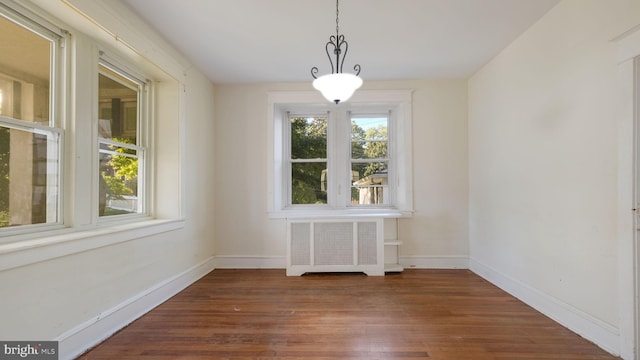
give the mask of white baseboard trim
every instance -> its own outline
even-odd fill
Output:
[[[226,255],[215,257],[215,268],[220,269],[286,269],[286,258],[273,256],[241,256]],[[400,257],[400,263],[404,268],[429,269],[469,269],[469,262],[467,256],[440,256],[434,257],[416,256],[414,257]]]
[[[286,269],[286,258],[283,256],[246,256],[224,255],[222,256],[215,256],[215,267],[221,269]]]
[[[204,261],[136,295],[63,333],[54,340],[59,341],[59,359],[73,359],[106,339],[135,320],[170,298],[214,269],[214,258],[212,257]]]
[[[602,321],[570,305],[537,290],[473,259],[470,259],[470,270],[515,297],[562,325],[586,339],[594,343],[606,351],[616,356],[620,355],[621,344],[619,330],[613,326]]]
[[[469,259],[465,256],[400,256],[399,259],[400,264],[406,269],[469,269]]]

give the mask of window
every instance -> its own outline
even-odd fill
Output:
[[[270,93],[270,106],[273,116],[269,121],[273,129],[273,151],[268,162],[274,167],[270,183],[270,214],[275,217],[305,216],[311,214],[328,214],[332,215],[365,213],[379,215],[398,216],[411,213],[411,189],[410,92],[365,92],[361,91],[347,103],[336,105],[315,99],[315,93]],[[380,97],[389,97],[381,101]]]
[[[289,165],[291,169],[291,204],[327,204],[327,193],[326,189],[327,183],[327,130],[328,120],[326,115],[313,116],[309,115],[290,115],[289,133],[290,137]]]
[[[63,86],[59,74],[63,57],[60,50],[64,39],[59,31],[41,21],[37,21],[19,14],[0,3],[0,43],[2,47],[0,54],[0,231],[55,225],[62,223],[61,199],[61,159],[63,139],[62,120],[60,114],[60,96]]]
[[[16,253],[15,263],[26,264],[32,261],[75,252],[183,227],[184,188],[181,182],[183,158],[184,135],[181,131],[185,115],[182,111],[187,92],[182,82],[182,67],[159,66],[157,62],[174,64],[171,55],[153,54],[156,64],[141,57],[122,41],[104,35],[103,29],[88,27],[85,34],[72,27],[70,31],[62,30],[66,20],[76,19],[77,13],[69,8],[63,11],[65,20],[22,1],[0,0],[0,250]],[[23,250],[42,255],[24,256]],[[152,159],[163,164],[154,168]],[[163,145],[158,148],[153,146],[154,140]]]
[[[144,82],[104,62],[99,69],[98,107],[99,111],[98,127],[99,159],[98,213],[100,217],[131,214],[139,214],[145,211],[145,185],[144,181],[145,157],[145,150],[142,133],[143,104],[146,102]]]
[[[352,114],[351,119],[351,205],[391,205],[389,190],[388,178],[390,165],[389,146],[389,116],[383,114],[377,115],[362,115]]]
[[[288,167],[290,167],[290,198],[286,205],[310,205],[329,204],[329,198],[338,197],[337,201],[349,206],[378,206],[389,205],[388,170],[391,162],[388,153],[388,135],[389,116],[384,114],[374,114],[356,113],[342,109],[327,110],[324,115],[314,115],[288,112],[289,123],[288,132],[289,145],[288,152]],[[338,136],[334,139],[328,139],[329,127],[338,129],[337,134],[344,133],[337,128],[349,129],[348,136]],[[339,190],[343,188],[340,180],[344,180],[344,189],[350,188],[350,192],[344,192],[344,196],[328,194],[330,188]],[[334,162],[329,162],[327,148],[330,140],[335,150]],[[350,146],[349,157],[345,152],[338,150]],[[350,122],[350,126],[345,128],[339,124],[346,121]],[[343,168],[350,168],[347,172],[339,170]],[[345,179],[339,178],[343,172]],[[338,174],[335,177],[329,174]],[[336,168],[330,171],[330,167]]]

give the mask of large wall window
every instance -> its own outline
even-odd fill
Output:
[[[129,49],[116,41],[98,37],[99,30],[90,34],[80,32],[36,7],[26,6],[20,1],[0,1],[0,245],[35,240],[42,244],[59,241],[68,234],[76,238],[90,233],[84,231],[99,226],[107,234],[111,228],[144,228],[149,234],[160,230],[151,219],[174,219],[179,216],[180,191],[178,165],[161,178],[153,176],[156,169],[151,160],[172,157],[179,151],[181,140],[179,129],[180,82],[152,63],[131,54]],[[151,194],[154,189],[160,189],[169,195],[159,201]],[[152,146],[154,137],[163,143],[163,151],[160,155]],[[163,102],[153,101],[159,96]]]
[[[288,112],[288,125],[287,136],[289,143],[287,155],[287,173],[290,173],[288,206],[306,205],[343,204],[347,206],[359,206],[380,207],[392,204],[388,180],[389,168],[394,164],[388,153],[389,145],[388,131],[390,118],[388,114],[359,113],[343,108],[328,109],[324,114],[314,115],[296,112]],[[348,121],[350,126],[341,126]],[[332,154],[330,162],[328,154]]]
[[[62,57],[58,50],[64,40],[60,32],[43,23],[23,16],[0,3],[0,217],[0,230],[6,231],[20,228],[49,226],[62,223],[61,198],[61,186],[62,122],[56,109],[60,102],[61,79],[59,75]]]
[[[382,93],[361,93],[348,103],[338,105],[314,101],[314,94],[300,93],[270,93],[270,107],[274,114],[269,123],[273,126],[273,153],[269,160],[273,166],[269,207],[272,217],[308,216],[321,213],[333,215],[363,213],[378,215],[401,216],[412,212],[410,105],[410,92],[386,92]]]
[[[289,114],[289,136],[290,144],[288,158],[291,171],[290,189],[291,197],[290,204],[296,205],[305,204],[327,204],[327,137],[328,119],[327,115],[315,115]]]
[[[390,156],[389,122],[390,116],[386,114],[355,114],[350,115],[351,125],[351,154],[350,158],[351,168],[351,205],[391,205],[391,197],[388,179],[390,167],[394,165]]]
[[[146,84],[132,75],[105,64],[100,64],[98,106],[99,112],[98,127],[99,161],[98,213],[99,217],[143,213],[145,208],[145,169],[145,151],[142,121],[145,116],[144,106],[146,102],[145,89]]]

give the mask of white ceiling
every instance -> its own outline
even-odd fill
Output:
[[[445,78],[466,78],[475,72],[555,5],[559,0],[341,0],[340,5],[340,31],[349,43],[349,51],[344,63],[344,71],[349,73],[356,63],[362,66],[361,78],[367,80]],[[321,75],[331,71],[324,45],[335,32],[335,1],[329,0],[122,0],[127,4],[187,57],[215,83],[283,82],[311,80],[310,67],[317,66]]]

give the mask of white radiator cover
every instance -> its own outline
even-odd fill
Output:
[[[286,272],[288,276],[298,276],[308,272],[363,272],[369,275],[379,276],[384,274],[384,243],[383,218],[324,218],[322,219],[297,219],[288,221],[287,246],[287,267]]]

